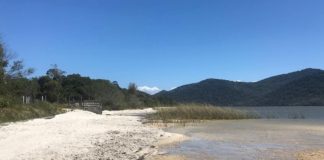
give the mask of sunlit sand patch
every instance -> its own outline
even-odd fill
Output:
[[[300,153],[297,154],[297,160],[324,160],[324,148],[323,150],[309,151],[304,151]]]

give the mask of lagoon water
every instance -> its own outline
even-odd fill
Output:
[[[324,106],[279,106],[275,107],[236,107],[236,109],[240,109],[241,110],[250,112],[254,112],[261,116],[263,118],[270,118],[289,119],[295,119],[293,118],[302,119],[324,119]]]
[[[285,159],[283,160],[296,159],[297,152],[308,150],[324,149],[324,107],[243,107],[239,109],[245,110],[254,111],[260,114],[265,119],[246,120],[224,120],[212,121],[186,126],[188,127],[174,127],[166,129],[166,131],[184,134],[192,138],[189,140],[165,149],[166,152],[171,155],[184,155],[190,160],[202,159],[211,160],[218,159],[225,160],[248,160],[271,159]],[[266,119],[268,117],[276,117],[276,119]]]

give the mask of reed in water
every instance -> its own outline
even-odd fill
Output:
[[[207,105],[206,105],[185,104],[174,107],[164,107],[156,108],[157,112],[148,116],[148,119],[152,121],[173,122],[194,121],[192,122],[203,120],[226,120],[247,119],[254,119],[259,118],[259,115],[255,113],[240,110],[226,107],[218,107]]]

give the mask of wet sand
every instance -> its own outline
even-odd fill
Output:
[[[156,155],[151,157],[150,156],[149,160],[186,160],[186,157],[185,156],[177,155]]]

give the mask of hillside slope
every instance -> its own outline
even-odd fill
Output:
[[[179,87],[171,91],[164,91],[157,94],[154,96],[167,98],[182,103],[201,103],[225,106],[255,106],[259,105],[272,106],[283,105],[287,106],[304,105],[324,105],[324,71],[317,69],[305,69],[305,70],[274,76],[254,83],[227,81],[228,80],[210,79],[204,80],[200,82]]]

